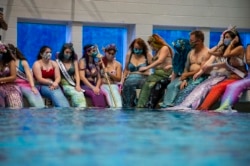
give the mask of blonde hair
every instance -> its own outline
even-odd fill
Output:
[[[147,40],[148,44],[150,44],[154,47],[158,49],[162,48],[163,46],[167,46],[169,48],[171,56],[172,54],[173,56],[173,51],[171,47],[166,43],[164,39],[157,34],[153,34],[152,36],[149,36],[148,41]]]

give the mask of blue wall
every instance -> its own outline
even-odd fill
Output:
[[[169,30],[157,29],[153,29],[153,33],[156,34],[160,35],[171,47],[173,47],[172,42],[178,39],[179,38],[184,38],[189,40],[189,33],[192,31],[180,30]]]
[[[21,22],[17,22],[17,46],[27,58],[30,65],[32,66],[37,57],[38,52],[41,46],[46,45],[50,46],[52,49],[53,55],[52,59],[54,59],[56,52],[60,51],[61,47],[66,41],[67,25],[59,24],[45,24],[37,23]],[[118,51],[116,55],[116,58],[122,65],[123,63],[127,47],[127,29],[124,27],[111,27],[89,26],[83,26],[82,31],[83,32],[82,41],[83,46],[87,44],[97,44],[101,53],[103,54],[102,48],[109,44],[116,44]],[[152,32],[158,34],[164,38],[167,43],[172,47],[172,42],[179,38],[184,38],[189,39],[189,35],[191,31],[185,30],[175,30],[159,29],[155,28]],[[210,48],[216,45],[219,40],[221,32],[210,32]],[[244,47],[250,43],[250,32],[240,32],[240,34]]]
[[[126,50],[123,50],[127,48],[127,29],[122,27],[105,27],[87,26],[83,26],[83,33],[82,42],[83,46],[87,44],[97,44],[101,54],[104,54],[102,48],[108,45],[109,44],[114,44],[117,46],[118,50],[118,51],[116,54],[116,60],[123,64],[123,60],[124,52],[126,52]]]
[[[55,53],[59,51],[64,43],[66,42],[66,30],[67,26],[66,25],[44,24],[28,23],[22,22],[18,22],[17,25],[17,45],[18,47],[28,60],[28,61],[31,67],[37,58],[38,53],[41,47],[41,46],[46,45],[52,48],[52,52],[53,54],[52,58],[54,59],[55,57]]]
[[[220,36],[222,32],[210,32],[210,43],[209,47],[211,48],[217,45],[220,39]],[[243,45],[245,49],[248,43],[249,45],[250,41],[250,33],[246,32],[239,32],[242,44],[243,44]]]

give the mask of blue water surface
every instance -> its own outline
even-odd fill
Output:
[[[113,166],[134,165],[193,165],[211,166],[224,165],[230,166],[239,165],[249,165],[250,161],[250,113],[228,113],[224,114],[220,113],[204,112],[183,112],[152,110],[140,110],[100,109],[49,108],[47,109],[26,109],[16,110],[6,109],[0,111],[0,165],[98,165],[109,165]]]

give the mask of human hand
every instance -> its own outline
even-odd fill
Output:
[[[180,80],[182,81],[186,79],[187,79],[188,75],[188,73],[182,73],[181,77],[180,75]]]
[[[201,69],[196,73],[194,74],[193,78],[194,80],[200,77],[203,73],[204,72],[203,69]]]
[[[59,85],[58,84],[57,82],[53,82],[51,86],[55,87],[53,88],[56,89],[57,89]]]
[[[237,44],[239,41],[239,37],[237,36],[230,42],[234,45]]]
[[[180,86],[180,90],[184,89],[188,84],[187,85],[187,80],[183,80]]]
[[[100,89],[98,87],[94,87],[92,90],[93,90],[94,94],[99,95],[100,95]]]
[[[140,67],[139,70],[140,72],[144,72],[144,71],[148,70],[146,66],[142,67]]]
[[[80,86],[78,85],[75,86],[76,91],[81,92],[82,90]]]
[[[32,86],[31,89],[31,90],[34,94],[38,94],[38,91],[36,87]]]

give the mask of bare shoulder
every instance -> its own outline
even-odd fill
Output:
[[[121,67],[121,63],[117,61],[115,61],[115,65],[118,67]]]
[[[23,66],[29,66],[28,62],[26,61],[28,60],[22,60],[22,62],[21,62]]]
[[[152,58],[154,56],[148,51],[146,54],[146,55],[148,58]]]
[[[170,51],[168,47],[167,46],[163,46],[159,51],[159,56],[163,56],[167,57],[169,55]]]
[[[56,61],[52,60],[51,61],[53,67],[58,67],[58,65]]]
[[[41,65],[39,60],[38,60],[34,62],[33,67],[40,67]]]

